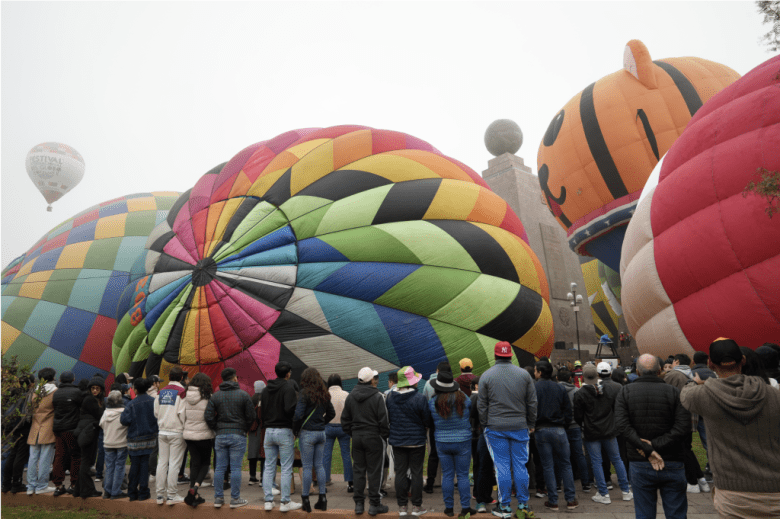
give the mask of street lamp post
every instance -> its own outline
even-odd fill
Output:
[[[578,355],[578,359],[582,360],[581,359],[580,340],[579,336],[578,319],[579,306],[583,300],[582,296],[576,293],[577,284],[573,282],[571,284],[571,291],[567,295],[567,299],[569,300],[575,314],[575,321],[577,337]]]

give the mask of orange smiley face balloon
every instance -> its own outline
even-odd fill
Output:
[[[580,255],[596,257],[615,271],[619,270],[620,252],[625,230],[647,179],[656,164],[681,134],[694,113],[712,96],[738,79],[740,75],[729,67],[697,57],[671,58],[652,61],[645,45],[640,40],[631,40],[624,50],[623,69],[598,80],[573,97],[553,119],[544,136],[538,152],[539,181],[550,211],[567,231],[570,247]]]

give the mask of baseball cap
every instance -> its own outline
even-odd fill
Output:
[[[512,357],[512,348],[510,343],[506,341],[501,341],[496,343],[494,351],[495,356],[501,357],[505,357],[507,358]]]
[[[575,368],[576,367],[580,367],[582,366],[582,362],[580,360],[576,360],[574,363]]]
[[[470,358],[464,358],[460,360],[459,364],[461,369],[468,368],[473,368],[473,364]]]
[[[583,378],[585,382],[592,383],[598,383],[598,377],[597,368],[591,364],[587,364],[583,369]]]
[[[611,374],[612,370],[612,366],[609,363],[605,362],[600,362],[597,366],[597,370],[600,375],[607,375]]]
[[[715,364],[720,365],[726,362],[732,361],[736,363],[741,362],[743,355],[738,345],[734,340],[726,338],[718,338],[710,344],[710,360]]]
[[[414,387],[422,378],[421,374],[414,371],[414,369],[410,366],[405,366],[397,372],[398,377],[398,381],[397,386],[399,390],[406,387]]]
[[[364,383],[369,382],[378,375],[378,372],[368,367],[363,367],[359,372],[358,377],[360,381]]]

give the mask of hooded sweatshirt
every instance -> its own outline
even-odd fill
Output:
[[[204,413],[209,399],[202,399],[199,387],[189,386],[183,404],[179,412],[180,418],[184,427],[184,431],[183,436],[185,440],[191,440],[195,441],[213,439],[215,436],[214,430],[210,429],[204,418]]]
[[[614,438],[616,434],[614,415],[614,403],[617,396],[600,385],[583,384],[574,396],[573,406],[574,418],[576,422],[582,425],[583,433],[583,439],[587,441],[594,441]]]
[[[105,448],[114,448],[119,449],[127,447],[127,433],[128,427],[121,424],[120,419],[121,415],[125,408],[123,407],[110,407],[106,409],[101,418],[99,424],[102,427],[104,435],[103,443]]]
[[[370,384],[359,383],[352,390],[346,400],[341,419],[342,428],[349,436],[360,435],[377,435],[386,440],[389,435],[389,420],[385,403],[382,393]]]
[[[567,394],[573,407],[574,397],[576,393],[579,389],[573,384],[569,382],[557,382],[566,389]],[[569,424],[569,429],[574,428],[579,428],[580,426],[576,421],[574,416],[572,416],[572,420]]]
[[[292,429],[293,425],[293,419],[297,402],[296,391],[291,381],[277,378],[268,382],[266,389],[262,393],[260,402],[263,414],[263,425],[267,428],[273,428]]]
[[[693,380],[693,375],[690,367],[686,365],[679,365],[667,373],[664,377],[665,382],[681,390],[690,382]]]
[[[757,492],[780,493],[780,401],[780,392],[770,387],[759,377],[739,374],[726,378],[710,378],[702,385],[688,385],[681,391],[681,404],[691,412],[704,417],[707,427],[708,454],[715,485],[719,489],[741,492]]]
[[[183,432],[183,424],[178,413],[181,408],[186,391],[182,385],[178,382],[171,382],[166,386],[160,390],[154,402],[154,413],[158,423],[159,435],[181,435]]]

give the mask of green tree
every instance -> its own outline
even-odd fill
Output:
[[[780,212],[780,171],[771,171],[763,167],[759,167],[756,172],[753,180],[750,181],[743,191],[743,197],[747,197],[750,192],[766,199],[768,204],[764,211],[771,219],[774,213]]]
[[[768,52],[775,52],[780,51],[780,1],[757,1],[756,4],[759,14],[763,14],[763,23],[772,25],[772,29],[761,37],[759,43],[765,43],[768,47]]]
[[[35,409],[43,398],[43,383],[33,384],[28,387],[26,382],[34,379],[29,365],[20,366],[15,356],[9,360],[2,363],[2,396],[1,400],[2,412],[2,449],[3,455],[14,446],[14,433],[26,424],[30,422]],[[27,399],[27,406],[19,407],[13,405],[21,398]],[[27,441],[20,438],[15,441]]]

